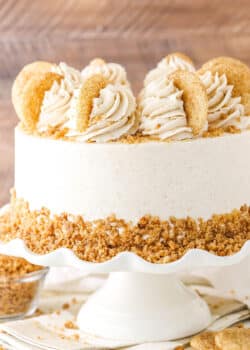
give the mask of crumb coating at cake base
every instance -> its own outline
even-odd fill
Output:
[[[180,259],[190,249],[201,249],[220,256],[228,256],[238,252],[250,237],[250,207],[245,205],[228,213],[211,216],[208,220],[196,219],[190,217],[184,218],[169,217],[168,220],[162,220],[158,217],[147,215],[143,216],[135,224],[112,215],[103,219],[88,221],[83,216],[64,213],[54,216],[47,207],[31,211],[28,202],[16,197],[15,191],[12,191],[11,204],[0,216],[0,241],[5,242],[18,238],[24,241],[28,249],[37,254],[45,254],[60,248],[68,248],[79,258],[85,261],[98,262],[103,262],[112,258],[118,254],[125,251],[134,253],[152,263],[167,263]]]

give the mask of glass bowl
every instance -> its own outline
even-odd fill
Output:
[[[37,308],[39,300],[39,296],[46,276],[49,269],[46,267],[41,269],[34,272],[28,273],[19,277],[13,277],[0,276],[0,322],[16,319],[19,319],[33,314]]]

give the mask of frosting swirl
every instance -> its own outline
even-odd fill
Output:
[[[140,129],[143,135],[148,135],[156,137],[162,140],[181,140],[191,138],[193,137],[192,129],[187,124],[187,120],[182,98],[182,91],[175,87],[173,81],[167,81],[167,78],[162,78],[152,82],[145,87],[140,96],[139,100],[139,104],[141,111],[141,121],[139,129]]]
[[[148,73],[145,78],[144,83],[145,86],[149,84],[151,82],[160,79],[163,75],[166,77],[177,70],[186,70],[192,72],[196,71],[195,70],[194,66],[189,62],[176,55],[172,55],[168,60],[166,57],[164,58],[158,63],[157,67],[150,71]]]
[[[67,89],[65,81],[61,80],[63,81],[59,84],[58,82],[54,82],[51,89],[48,91],[46,91],[41,108],[41,110],[38,125],[38,130],[45,130],[48,126],[52,126],[52,127],[61,125],[66,122],[68,118],[67,114],[69,110],[71,98],[72,96]]]
[[[84,68],[81,73],[82,77],[84,81],[90,77],[97,74],[101,74],[103,76],[111,83],[117,84],[118,83],[124,85],[129,85],[129,83],[127,79],[127,75],[125,70],[120,64],[114,63],[107,63],[101,59],[96,59],[92,61],[91,61],[89,65]]]
[[[82,79],[80,71],[70,66],[63,62],[62,62],[57,65],[53,66],[52,71],[63,76],[65,83],[66,88],[69,92],[73,93],[74,90],[80,87],[81,83],[82,83]]]
[[[44,130],[49,126],[53,127],[63,125],[69,118],[68,114],[71,104],[71,100],[73,95],[73,91],[80,86],[81,82],[81,77],[80,72],[64,63],[61,63],[57,66],[53,66],[52,71],[63,76],[60,83],[54,82],[50,90],[46,91],[44,97],[43,102],[41,108],[40,115],[37,127],[40,131]]]
[[[221,75],[221,76],[217,73],[213,75],[209,70],[202,75],[200,77],[206,89],[208,97],[208,121],[210,129],[221,128],[225,128],[229,126],[234,126],[239,129],[244,129],[250,126],[250,118],[244,115],[244,107],[241,103],[241,97],[233,97],[232,94],[233,90],[233,86],[228,84],[226,74]]]
[[[81,133],[76,130],[76,106],[79,94],[79,90],[76,92],[72,101],[71,116],[71,120],[67,125],[70,130],[67,136],[74,137],[80,141],[87,141],[106,142],[114,140],[126,135],[130,135],[136,132],[137,128],[136,107],[136,101],[130,88],[126,86],[118,84],[116,85],[108,84],[105,88],[101,89],[99,97],[93,100],[93,105],[89,120],[89,126],[85,132]]]

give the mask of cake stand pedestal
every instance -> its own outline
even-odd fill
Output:
[[[94,273],[110,273],[108,280],[96,293],[92,295],[82,307],[78,315],[78,324],[81,330],[89,334],[109,339],[122,341],[126,345],[139,343],[177,339],[197,333],[207,327],[212,321],[208,306],[197,294],[184,285],[177,277],[177,273],[184,272],[189,269],[218,266],[229,266],[238,263],[250,253],[250,241],[246,242],[241,251],[232,256],[224,257],[219,257],[198,249],[190,250],[180,260],[166,264],[152,264],[132,253],[128,252],[121,253],[112,259],[102,263],[85,262],[77,258],[71,250],[62,248],[45,255],[38,255],[31,252],[22,240],[16,239],[5,244],[0,242],[0,254],[10,255],[23,258],[32,263],[45,266],[70,266],[84,269],[85,272]]]
[[[173,275],[164,275],[124,272],[112,272],[106,283],[94,294],[89,299],[81,309],[78,315],[78,325],[84,331],[91,334],[96,334],[103,337],[137,343],[175,339],[193,334],[207,327],[211,321],[211,316],[207,304],[195,293],[186,287]]]

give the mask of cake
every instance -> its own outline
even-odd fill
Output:
[[[205,63],[201,69],[195,70],[192,60],[183,54],[176,53],[167,56],[146,76],[142,90],[136,99],[123,66],[100,59],[94,60],[80,72],[64,63],[58,65],[45,62],[36,62],[25,67],[18,75],[13,85],[12,96],[13,104],[20,121],[15,130],[15,183],[8,210],[0,217],[0,239],[6,241],[18,237],[23,239],[32,251],[42,254],[60,247],[69,247],[80,259],[97,262],[104,261],[123,251],[132,251],[151,262],[164,263],[177,260],[191,248],[200,248],[221,256],[235,254],[250,237],[250,164],[247,157],[250,147],[250,119],[249,115],[250,71],[246,65],[235,59],[220,57]]]

